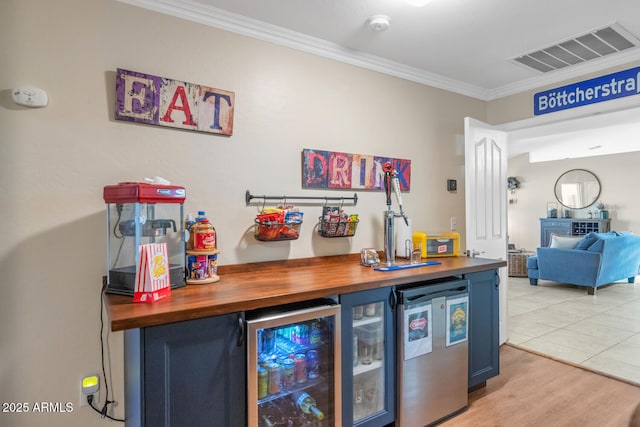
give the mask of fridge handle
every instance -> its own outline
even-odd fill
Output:
[[[392,290],[392,292],[390,292],[389,300],[389,304],[392,310],[396,310],[397,298],[395,293],[396,292]]]
[[[465,286],[460,286],[453,288],[439,290],[431,292],[426,292],[408,297],[404,298],[407,303],[412,304],[417,303],[421,303],[425,301],[429,301],[442,296],[449,296],[457,294],[467,292],[469,287]]]
[[[417,295],[410,297],[405,297],[406,303],[415,303],[432,300],[435,296],[428,294],[419,294],[421,295]]]
[[[237,341],[237,345],[238,347],[242,347],[244,343],[245,337],[245,325],[244,312],[240,312],[238,316],[239,333]]]

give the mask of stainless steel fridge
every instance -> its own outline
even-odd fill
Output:
[[[421,427],[434,423],[466,409],[468,402],[468,335],[469,315],[468,280],[453,279],[445,282],[425,285],[397,291],[398,305],[398,378],[397,425],[403,427]]]
[[[247,314],[247,405],[248,427],[270,427],[279,426],[332,427],[341,425],[342,412],[341,359],[341,328],[340,305],[332,300],[323,300],[310,304],[298,304]]]

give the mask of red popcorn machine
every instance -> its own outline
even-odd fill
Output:
[[[103,197],[107,207],[107,292],[133,296],[141,244],[166,243],[168,255],[171,289],[185,286],[185,238],[183,204],[186,196],[184,187],[134,182],[125,182],[104,187]]]

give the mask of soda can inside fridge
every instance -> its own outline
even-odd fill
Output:
[[[310,303],[291,305],[265,311],[258,311],[247,314],[248,375],[247,379],[248,427],[296,426],[315,427],[331,427],[340,425],[342,406],[341,391],[340,306],[332,300],[321,300]]]

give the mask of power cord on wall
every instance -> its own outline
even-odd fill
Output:
[[[106,418],[110,419],[114,421],[125,422],[125,421],[126,420],[113,417],[107,414],[108,406],[110,404],[114,402],[112,401],[106,400],[104,405],[103,405],[102,409],[97,408],[93,403],[93,395],[89,394],[91,395],[87,395],[87,401],[90,407],[96,412],[100,414],[101,414],[102,418]]]
[[[87,395],[87,401],[90,407],[104,418],[108,418],[115,421],[124,422],[126,420],[113,417],[107,414],[110,405],[116,402],[109,399],[109,393],[108,378],[106,375],[105,363],[104,328],[104,320],[103,316],[104,304],[104,294],[106,290],[106,285],[103,285],[100,294],[100,338],[102,371],[105,385],[105,401],[101,409],[94,406],[93,399],[93,395]]]

